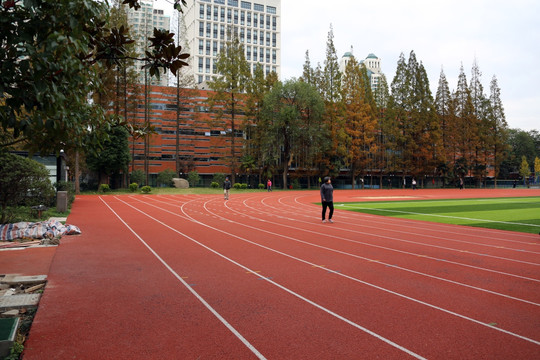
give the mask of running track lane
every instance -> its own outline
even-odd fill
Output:
[[[415,354],[429,358],[538,358],[538,305],[538,282],[517,278],[511,299],[498,292],[493,294],[402,270],[392,263],[402,258],[402,266],[428,261],[420,270],[444,276],[464,273],[455,269],[485,259],[445,249],[455,245],[444,244],[435,260],[421,254],[426,249],[409,243],[412,256],[387,249],[396,240],[386,239],[388,243],[382,248],[347,242],[339,251],[361,254],[371,250],[369,258],[361,259],[300,243],[291,239],[308,241],[329,247],[343,246],[343,228],[364,242],[377,240],[371,235],[358,234],[358,217],[324,230],[323,237],[318,219],[319,208],[297,201],[297,196],[277,193],[235,198],[226,204],[217,197],[104,197],[105,205],[94,197],[79,197],[68,222],[86,225],[81,237],[66,240],[58,249],[49,280],[25,353],[25,358],[148,358],[159,354],[159,358],[253,358],[258,355],[246,343],[268,358],[408,358]],[[491,272],[479,268],[473,279],[477,288],[483,280],[487,288],[511,276],[531,273],[528,259],[519,265],[525,269],[522,274]],[[245,342],[227,327],[142,244],[141,238],[194,290],[244,338]],[[490,319],[504,319],[495,325],[484,325],[468,320],[491,313]],[[489,262],[501,261],[503,269],[509,261],[497,258],[521,260],[497,247],[498,255]],[[138,235],[134,235],[106,206],[112,207]],[[535,248],[533,237],[519,246]],[[276,247],[272,251],[245,241]],[[403,226],[402,237],[412,227],[410,222]],[[520,288],[533,295],[520,297]],[[530,257],[531,249],[516,253]],[[505,239],[514,233],[499,232]],[[306,216],[314,216],[311,226]],[[457,233],[462,227],[451,227]],[[324,234],[333,234],[329,241]]]

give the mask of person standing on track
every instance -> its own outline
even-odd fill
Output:
[[[225,200],[229,200],[229,193],[232,186],[232,185],[228,177],[227,176],[223,184],[224,194],[224,198]]]
[[[268,178],[267,185],[267,191],[270,192],[272,191],[272,181],[269,179]]]
[[[327,208],[329,209],[328,222],[333,223],[332,217],[334,209],[333,202],[333,188],[330,177],[325,177],[320,189],[321,198],[322,206],[322,222],[325,223],[326,221],[326,212]]]

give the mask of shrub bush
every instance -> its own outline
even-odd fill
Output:
[[[213,177],[212,181],[215,182],[219,184],[223,184],[224,181],[226,177],[226,175],[222,173],[215,173]]]
[[[196,187],[198,184],[200,180],[200,177],[197,171],[192,171],[188,173],[188,179],[187,179],[190,185],[190,187]]]
[[[166,169],[158,174],[157,178],[157,182],[158,186],[160,185],[169,186],[169,187],[173,186],[173,180],[172,180],[176,175],[176,173],[170,169]]]
[[[211,183],[211,187],[213,188],[217,188],[219,187],[219,183],[214,181],[214,182]]]
[[[49,173],[45,166],[31,159],[8,153],[4,153],[0,152],[0,223],[4,222],[8,216],[7,207],[42,205],[49,206],[53,205],[55,191],[49,179]]]
[[[133,183],[142,184],[144,180],[145,176],[145,174],[140,170],[134,170],[130,175],[130,179],[131,183]]]
[[[264,189],[265,187],[265,185],[260,183],[258,185],[259,190],[260,189]]]
[[[146,194],[151,192],[152,188],[151,187],[147,185],[148,186],[143,186],[141,189],[142,192]]]
[[[233,188],[236,189],[241,189],[242,184],[240,183],[235,183],[234,185],[233,183]]]
[[[99,187],[99,192],[105,193],[110,191],[110,186],[107,184],[101,184]]]
[[[243,189],[247,189],[248,188],[248,184],[244,183],[242,183],[241,185],[240,183],[240,188]]]
[[[132,192],[136,192],[139,186],[137,183],[131,183],[129,186],[129,190]]]

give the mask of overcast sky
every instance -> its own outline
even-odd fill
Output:
[[[353,54],[359,59],[365,58],[370,52],[382,59],[381,67],[390,84],[395,74],[396,65],[401,52],[408,60],[410,52],[414,51],[418,60],[422,62],[428,75],[434,97],[442,68],[451,90],[455,90],[461,64],[470,83],[472,63],[476,60],[480,68],[485,94],[489,97],[489,86],[493,75],[497,77],[509,127],[527,130],[540,130],[540,1],[536,0],[361,0],[281,0],[281,46],[282,80],[301,76],[306,50],[309,50],[312,66],[324,62],[328,32],[332,24],[334,35],[334,44],[339,58],[353,47]]]

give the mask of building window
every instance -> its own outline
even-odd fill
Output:
[[[198,77],[198,82],[199,84],[203,82],[203,77],[204,76],[200,75]]]
[[[220,20],[221,22],[225,22],[225,8],[222,7],[220,10],[221,10],[220,15]]]
[[[258,35],[257,30],[253,30],[253,43],[256,44],[258,43]]]
[[[251,26],[251,12],[248,12],[247,15],[247,26]]]
[[[241,11],[240,22],[240,23],[242,26],[245,25],[245,11]]]
[[[248,28],[247,31],[247,43],[250,44],[251,42],[251,29]]]
[[[245,32],[244,28],[241,28],[240,31],[240,41],[243,42],[245,41]]]
[[[214,21],[218,21],[218,17],[219,9],[217,6],[214,6],[214,18],[213,16]]]
[[[206,28],[206,37],[210,38],[211,36],[211,23],[207,23]]]
[[[275,14],[277,13],[276,11],[276,7],[268,6],[267,7],[267,12],[271,14]]]
[[[247,46],[246,49],[246,60],[250,61],[251,59],[251,46]]]
[[[212,41],[208,40],[206,42],[206,55],[208,55],[209,56],[211,52],[211,42]]]
[[[204,19],[204,6],[202,3],[200,6],[200,19]]]
[[[238,22],[238,10],[234,10],[234,24],[236,24],[237,26]]]
[[[259,4],[255,3],[254,5],[254,9],[255,11],[259,11],[264,12],[264,5]]]
[[[270,46],[270,34],[268,31],[266,34],[266,46]]]
[[[225,36],[225,27],[224,25],[220,25],[220,39],[223,40],[224,40]]]
[[[204,35],[204,22],[200,22],[199,25],[199,36],[203,37]]]
[[[212,7],[211,5],[207,5],[207,20],[211,20],[212,13],[211,9],[212,11]]]
[[[204,42],[203,40],[199,40],[199,54],[202,55],[204,50]]]
[[[274,32],[277,28],[277,21],[276,17],[273,17],[272,20],[272,30],[274,30]]]
[[[272,63],[275,64],[277,63],[277,53],[275,49],[273,49],[272,52]]]
[[[257,61],[258,55],[257,56],[258,49],[257,47],[253,47],[253,60],[256,61]]]
[[[210,73],[210,63],[211,59],[210,58],[206,58],[206,71],[204,72],[209,73]]]
[[[266,49],[266,63],[270,63],[270,49]]]
[[[213,41],[213,56],[217,56],[218,50],[218,43],[217,41]]]
[[[225,0],[214,0],[214,3],[221,4],[225,4]]]
[[[266,18],[266,29],[270,29],[270,19],[271,19],[269,15],[267,15]]]
[[[241,6],[242,8],[251,10],[251,4],[250,2],[242,1],[241,2]]]
[[[199,61],[198,65],[199,73],[202,73],[203,71],[203,57],[199,57]]]
[[[258,16],[257,14],[253,14],[253,25],[254,27],[258,27]]]
[[[227,23],[230,23],[228,24],[232,23],[232,11],[231,9],[227,9]]]
[[[228,0],[228,5],[231,6],[238,7],[238,0]]]
[[[264,61],[264,49],[262,48],[260,48],[259,55],[259,62],[263,63]]]
[[[215,24],[213,26],[213,38],[216,39],[218,38],[218,26],[219,25]]]
[[[276,37],[277,39],[276,33],[273,33],[272,36],[272,47],[276,47],[276,41],[277,43]]]
[[[264,45],[264,32],[262,31],[260,31],[260,40],[259,44],[262,45]]]

